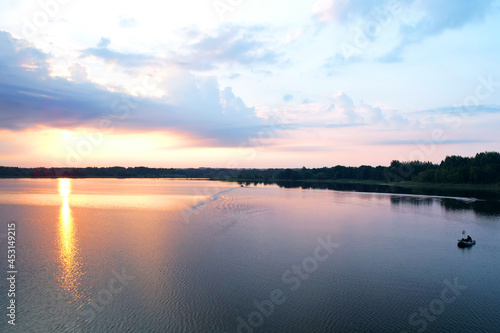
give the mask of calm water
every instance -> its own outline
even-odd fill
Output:
[[[141,180],[80,179],[76,180],[0,180],[0,229],[2,279],[0,283],[2,316],[0,331],[29,332],[412,332],[500,332],[500,216],[495,209],[478,210],[474,200],[405,195],[377,194],[263,186],[239,187],[237,183],[179,180]],[[7,242],[4,237],[10,221],[15,221],[17,230],[16,327],[7,324]],[[456,240],[462,236],[463,229],[479,242],[471,249],[457,249]]]

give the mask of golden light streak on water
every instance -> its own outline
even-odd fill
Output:
[[[78,287],[82,273],[80,269],[80,265],[79,258],[77,254],[78,250],[75,237],[74,222],[69,202],[69,196],[71,192],[71,179],[59,179],[59,193],[63,198],[59,216],[59,234],[60,258],[62,269],[61,285],[62,289],[66,291],[76,298],[78,297]]]
[[[71,191],[71,179],[65,178],[60,178],[62,179],[58,179],[59,183],[59,191],[60,195],[64,198],[67,198],[69,195]]]

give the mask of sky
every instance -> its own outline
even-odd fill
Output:
[[[474,156],[478,152],[500,150],[500,1],[476,0],[310,0],[296,1],[273,0],[97,1],[58,0],[16,1],[0,0],[0,165],[28,167],[143,166],[158,167],[203,167],[246,168],[387,165],[395,159],[439,162],[448,155]]]

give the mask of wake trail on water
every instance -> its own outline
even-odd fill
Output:
[[[195,210],[203,206],[215,201],[219,199],[219,197],[221,194],[229,192],[236,189],[241,188],[239,187],[235,187],[227,190],[221,191],[214,194],[213,194],[211,199],[201,202],[195,205],[190,207],[191,210]]]

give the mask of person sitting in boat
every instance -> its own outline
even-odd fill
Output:
[[[468,234],[467,238],[462,238],[461,241],[468,242],[472,242],[472,239]]]

